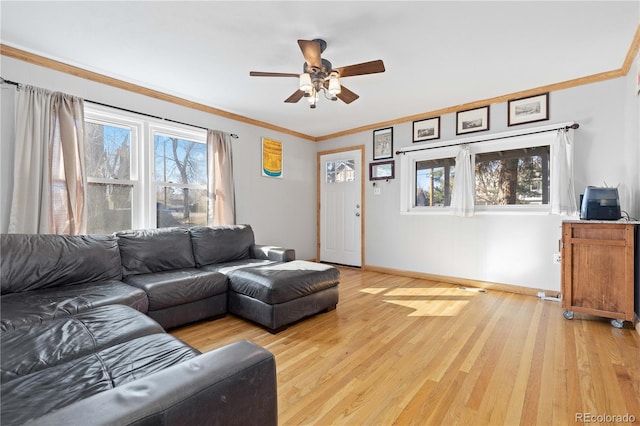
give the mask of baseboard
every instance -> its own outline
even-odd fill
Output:
[[[447,276],[419,272],[394,269],[369,265],[365,265],[362,269],[364,270],[394,275],[428,280],[484,289],[508,292],[513,293],[537,297],[539,292],[544,292],[546,296],[553,297],[560,297],[560,292],[520,286],[498,283],[474,280],[470,279]]]

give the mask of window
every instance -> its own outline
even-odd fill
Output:
[[[138,186],[136,164],[132,159],[132,144],[137,141],[140,127],[140,123],[130,122],[113,117],[98,117],[88,112],[85,122],[85,156],[88,186],[87,191],[87,233],[108,233],[120,230],[133,228],[134,199],[134,193]]]
[[[178,226],[206,225],[208,221],[206,131],[177,125],[171,126],[135,115],[93,106],[85,106],[85,158],[88,179],[87,198],[88,212],[87,233],[109,233],[126,229]]]
[[[450,205],[452,188],[455,175],[455,158],[447,158],[443,159],[416,161],[416,180],[415,185],[416,189],[415,206],[437,206],[441,207]]]
[[[334,183],[351,182],[355,180],[355,161],[352,159],[343,160],[329,161],[325,163],[326,171],[325,169],[326,181],[328,183]]]
[[[555,132],[499,137],[494,140],[474,140],[469,146],[473,165],[475,184],[475,201],[476,211],[548,211],[551,180],[550,173],[550,160],[553,142],[556,136]],[[455,158],[460,147],[456,144],[423,150],[407,151],[401,158],[401,211],[407,213],[430,213],[447,211],[451,201],[451,196],[455,182]]]
[[[156,218],[158,227],[185,226],[199,225],[203,226],[207,224],[207,175],[206,144],[201,141],[186,140],[174,135],[159,133],[154,133],[154,176],[156,184]]]
[[[475,205],[518,205],[522,204],[537,205],[549,203],[549,146],[475,154]]]

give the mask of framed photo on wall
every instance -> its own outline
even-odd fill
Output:
[[[508,101],[508,126],[546,120],[549,120],[549,93],[518,99]]]
[[[488,106],[457,112],[456,117],[456,135],[489,130],[489,106]]]
[[[429,140],[440,139],[440,117],[429,118],[423,120],[413,121],[413,142],[420,142]]]
[[[377,180],[385,180],[394,179],[395,175],[395,160],[388,160],[369,164],[369,177],[370,181]]]
[[[373,131],[373,161],[377,160],[388,159],[393,158],[393,127],[388,128],[380,129]]]

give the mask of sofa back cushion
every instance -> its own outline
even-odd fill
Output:
[[[190,228],[193,250],[196,263],[199,266],[222,263],[249,258],[251,246],[255,244],[253,229],[248,225],[231,225],[229,226],[199,227],[194,227]]]
[[[112,235],[86,235],[80,236],[48,235],[2,234],[0,238],[0,272],[1,294],[6,294],[45,288],[57,287],[109,280],[118,280],[122,279],[119,251],[116,238]]]
[[[187,228],[162,228],[158,229],[123,231],[116,233],[120,250],[122,265],[122,272],[124,276],[187,268],[194,268],[195,264],[189,231]]]

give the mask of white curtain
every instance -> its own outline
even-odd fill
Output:
[[[51,92],[47,90],[29,86],[19,88],[16,115],[16,127],[14,177],[14,183],[10,214],[9,233],[49,233],[50,215],[50,193],[49,189],[50,177],[49,147],[50,109]]]
[[[51,133],[49,142],[51,151],[52,201],[52,210],[51,233],[77,235],[86,233],[86,215],[85,192],[87,187],[85,167],[84,144],[84,100],[67,94],[54,92],[51,99]]]
[[[559,129],[551,150],[551,157],[550,174],[551,184],[550,195],[551,213],[561,215],[577,216],[577,206],[573,178],[573,151],[572,142],[566,129]]]
[[[474,199],[475,195],[474,184],[474,174],[472,166],[472,160],[470,151],[468,145],[461,145],[456,157],[455,170],[455,177],[452,194],[450,207],[452,214],[466,217],[473,216],[474,212]]]
[[[209,194],[209,209],[212,225],[230,225],[235,224],[235,193],[233,175],[233,162],[230,135],[220,131],[208,130],[207,135],[207,156],[209,179],[208,178]]]
[[[30,86],[23,86],[18,93],[18,103],[16,113],[16,128],[14,178],[9,227],[9,233],[43,233],[80,234],[85,232],[85,211],[84,200],[85,180],[83,151],[84,139],[83,99]]]

